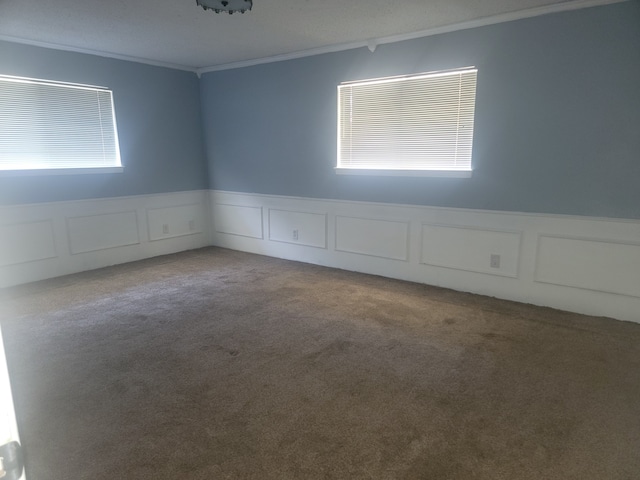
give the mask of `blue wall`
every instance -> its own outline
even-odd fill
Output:
[[[39,176],[0,176],[0,204],[18,204],[144,194],[203,189],[208,187],[206,162],[204,154],[200,116],[199,79],[193,73],[89,55],[46,49],[0,41],[0,74],[23,76],[104,86],[113,90],[122,160],[125,172],[116,174],[57,175]]]
[[[223,190],[309,197],[530,212],[640,218],[640,2],[634,1],[534,18],[381,46],[372,54],[366,48],[207,74],[200,81],[210,188]],[[472,179],[343,176],[333,173],[336,157],[336,86],[342,81],[468,66],[479,67]]]
[[[640,218],[640,28],[640,1],[628,2],[552,15],[381,46],[372,54],[366,48],[207,74],[200,80],[192,73],[82,54],[0,42],[0,73],[106,86],[113,89],[124,170],[121,174],[0,177],[0,203],[4,205],[216,188],[223,190],[311,197],[530,212]],[[467,179],[341,176],[333,172],[336,156],[336,87],[341,81],[467,66],[479,67],[473,177]]]

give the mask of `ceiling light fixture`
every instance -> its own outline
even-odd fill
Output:
[[[205,10],[212,10],[216,13],[227,12],[231,14],[238,12],[243,14],[247,11],[252,9],[253,0],[196,0],[197,5],[201,6]]]

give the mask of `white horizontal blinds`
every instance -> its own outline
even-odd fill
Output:
[[[339,134],[338,168],[415,170],[471,170],[471,155],[473,135],[477,69],[470,68],[464,70],[351,83],[339,85]]]
[[[9,77],[0,77],[0,170],[18,170],[117,167],[121,166],[111,91],[95,87],[88,87]]]

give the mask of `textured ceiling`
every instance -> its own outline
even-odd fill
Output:
[[[575,6],[609,2],[552,0],[255,0],[253,10],[243,15],[216,14],[199,8],[193,0],[0,0],[0,38],[31,43],[41,43],[173,65],[193,69],[210,67],[359,42],[391,36],[409,34],[489,17],[558,4]]]

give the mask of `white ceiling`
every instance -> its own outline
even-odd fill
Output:
[[[216,14],[198,7],[195,0],[0,0],[0,39],[85,51],[196,70],[283,55],[295,56],[328,50],[336,50],[378,39],[378,43],[450,29],[456,24],[466,26],[606,3],[612,3],[617,0],[286,0],[254,0],[253,10],[243,15]]]

